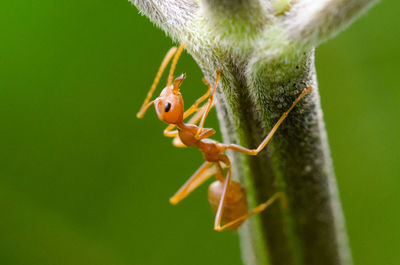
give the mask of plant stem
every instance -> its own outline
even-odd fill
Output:
[[[277,191],[281,191],[287,196],[288,208],[281,208],[278,203],[250,219],[239,229],[243,262],[248,265],[348,265],[352,263],[347,237],[322,114],[314,63],[314,46],[343,29],[374,1],[370,0],[323,0],[319,1],[297,0],[286,14],[273,6],[283,7],[291,1],[285,0],[268,1],[248,0],[203,0],[199,1],[147,0],[131,0],[141,11],[178,41],[187,43],[187,50],[196,61],[209,81],[215,80],[215,69],[222,69],[220,85],[216,94],[216,106],[224,142],[238,144],[252,148],[257,147],[278,119],[288,108],[299,94],[310,84],[314,88],[292,111],[273,137],[268,147],[255,157],[251,157],[232,152],[227,153],[232,160],[233,177],[239,180],[247,190],[249,206],[253,207],[265,201]]]
[[[225,142],[235,143],[254,148],[262,141],[274,124],[308,83],[315,89],[298,104],[278,130],[271,141],[267,150],[255,157],[243,156],[233,152],[229,154],[233,161],[235,175],[245,187],[249,197],[249,204],[253,207],[266,200],[278,191],[284,191],[288,200],[288,209],[283,209],[276,204],[258,216],[246,222],[240,230],[242,256],[246,264],[268,264],[267,259],[272,264],[351,264],[344,224],[329,152],[315,76],[313,57],[313,50],[297,60],[299,64],[292,66],[277,63],[266,65],[257,72],[252,82],[240,74],[244,71],[245,64],[237,63],[225,65],[221,85],[223,92],[218,94],[218,113]],[[289,75],[280,80],[271,76],[277,70],[283,70]],[[236,78],[225,78],[225,76],[235,76]]]

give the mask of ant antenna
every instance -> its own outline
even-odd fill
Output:
[[[174,73],[178,60],[184,49],[185,45],[185,43],[182,43],[179,47],[175,55],[170,68],[170,74],[169,72],[167,87],[170,87],[173,81],[173,77]]]
[[[172,47],[168,52],[164,58],[157,73],[152,85],[144,101],[140,110],[137,114],[137,118],[142,118],[148,107],[150,107],[153,102],[149,103],[153,93],[155,90],[164,71],[170,61],[173,57],[177,50],[177,48],[176,47]]]

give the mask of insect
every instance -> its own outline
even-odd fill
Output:
[[[178,48],[174,47],[170,49],[163,60],[152,85],[140,110],[136,116],[141,119],[150,106],[154,105],[158,118],[169,125],[164,131],[164,137],[174,137],[173,144],[178,147],[197,147],[203,154],[205,162],[177,192],[170,199],[171,204],[176,204],[182,200],[201,184],[214,175],[218,179],[209,186],[208,199],[212,209],[216,214],[214,225],[214,230],[221,231],[228,228],[235,230],[249,217],[264,210],[276,200],[280,198],[285,202],[285,197],[281,191],[276,193],[269,199],[249,212],[245,191],[239,182],[231,180],[231,163],[225,151],[229,149],[249,155],[255,156],[265,147],[280,125],[299,101],[313,88],[309,85],[296,99],[287,111],[283,114],[263,141],[256,149],[250,149],[234,144],[223,144],[208,138],[215,134],[215,130],[210,128],[204,128],[206,118],[214,104],[214,95],[217,88],[221,72],[217,70],[214,84],[212,85],[203,77],[203,81],[208,88],[207,92],[185,111],[182,96],[180,92],[180,87],[185,77],[185,73],[173,80],[175,68],[179,58],[184,49],[185,43]],[[171,60],[172,61],[166,86],[155,100],[150,101],[154,92],[165,69]],[[192,118],[186,123],[182,122],[193,114]],[[206,103],[201,106],[199,105],[207,99]]]

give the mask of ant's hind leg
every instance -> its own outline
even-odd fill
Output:
[[[175,194],[174,196],[170,198],[170,203],[175,205],[186,197],[196,188],[216,173],[216,168],[211,168],[211,166],[215,163],[211,162],[205,162],[189,179]]]
[[[264,149],[264,148],[268,143],[279,127],[286,118],[290,112],[295,106],[306,94],[312,90],[312,86],[308,85],[307,89],[303,90],[303,91],[295,100],[287,111],[283,113],[279,120],[276,123],[267,136],[262,142],[256,149],[249,149],[235,144],[231,144],[225,145],[224,146],[225,149],[229,149],[249,155],[256,155],[261,151]]]
[[[285,195],[281,192],[277,192],[269,199],[265,202],[259,205],[251,211],[244,215],[219,227],[215,228],[215,230],[220,231],[221,231],[236,225],[237,224],[242,222],[248,218],[254,215],[263,211],[275,201],[280,198],[281,200],[281,204],[282,208],[286,208],[287,206],[287,201]]]
[[[231,180],[231,170],[230,166],[228,166],[226,176],[224,182],[223,190],[218,207],[214,223],[214,230],[219,231],[223,231],[221,230],[226,229],[222,226],[221,225],[222,219],[225,203],[226,193],[227,195],[229,185]]]

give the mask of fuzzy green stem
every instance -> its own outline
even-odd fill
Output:
[[[178,41],[187,43],[187,50],[194,58],[209,81],[215,80],[215,69],[222,69],[221,81],[216,95],[216,106],[224,142],[238,144],[251,148],[257,147],[275,123],[309,83],[314,89],[292,111],[273,137],[268,147],[256,157],[245,156],[234,152],[227,153],[232,160],[233,177],[239,180],[247,190],[249,206],[253,207],[265,201],[279,190],[287,196],[288,208],[281,208],[277,202],[260,214],[249,219],[239,230],[243,262],[248,265],[348,265],[352,264],[343,217],[330,155],[320,102],[314,63],[314,46],[346,26],[374,0],[325,0],[321,1],[297,0],[286,14],[281,11],[292,1],[224,0],[132,0],[139,10]],[[340,17],[340,10],[348,10]]]

